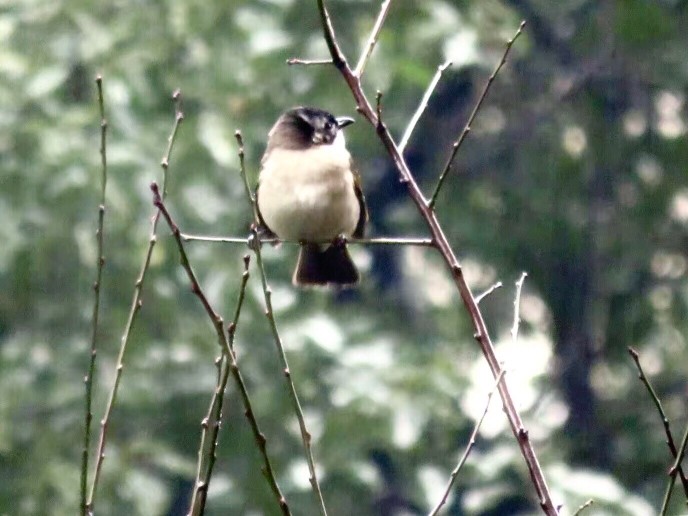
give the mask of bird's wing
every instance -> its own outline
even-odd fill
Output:
[[[277,236],[267,225],[260,211],[259,195],[260,189],[260,173],[259,178],[256,185],[255,194],[256,203],[255,204],[259,227],[264,231],[264,236],[267,238],[276,238]],[[265,163],[269,153],[267,149],[261,160],[261,166]]]
[[[368,220],[368,213],[364,195],[361,186],[361,178],[352,158],[349,166],[354,178],[354,187],[356,196],[359,203],[360,213],[358,222],[352,236],[355,238],[363,238],[365,231],[365,226]]]

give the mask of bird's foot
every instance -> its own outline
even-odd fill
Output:
[[[345,246],[347,242],[347,238],[345,235],[341,234],[336,237],[333,240],[331,245],[334,247],[343,247]]]

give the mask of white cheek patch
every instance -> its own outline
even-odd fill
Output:
[[[345,139],[343,131],[339,130],[336,135],[335,139],[331,145],[339,150],[341,150],[347,153],[348,155],[348,151],[346,151],[346,146]]]

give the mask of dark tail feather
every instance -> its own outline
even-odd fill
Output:
[[[294,285],[300,286],[333,284],[342,287],[354,285],[359,282],[359,275],[345,245],[332,245],[322,251],[318,245],[303,245],[300,249],[297,265],[293,277]]]

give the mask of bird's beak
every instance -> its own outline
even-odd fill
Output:
[[[342,129],[354,123],[355,121],[354,119],[350,117],[342,116],[343,117],[338,117],[336,118],[337,124],[339,129]]]

